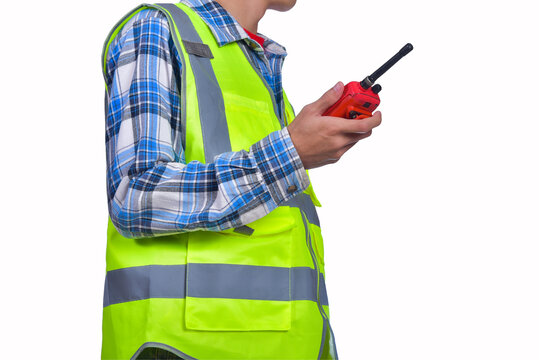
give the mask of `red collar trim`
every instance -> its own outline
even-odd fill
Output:
[[[244,27],[244,29],[251,39],[255,40],[255,41],[263,47],[264,47],[264,38],[261,37],[257,35],[252,33],[246,29]]]

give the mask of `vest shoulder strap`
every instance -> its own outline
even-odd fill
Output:
[[[211,61],[214,57],[208,45],[204,43],[186,11],[176,4],[156,4],[146,6],[160,10],[166,15],[170,26],[170,31],[184,67],[189,66],[193,74],[193,79],[195,83],[199,117],[204,148],[204,162],[211,162],[216,155],[232,151],[229,134],[222,91],[217,80]],[[181,87],[182,109],[186,108],[186,86],[187,76],[181,76]],[[186,144],[186,111],[181,111],[181,117],[183,144]]]
[[[197,56],[212,59],[213,55],[208,45],[203,43],[199,35],[189,17],[185,12],[185,11],[175,4],[167,3],[160,3],[162,4],[148,5],[147,6],[155,8],[162,11],[167,17],[171,26],[171,31],[173,34],[173,40],[179,52],[181,50],[178,37],[174,30],[177,29],[180,34],[182,44],[186,52]]]

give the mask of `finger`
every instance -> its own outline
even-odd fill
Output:
[[[339,81],[335,86],[324,93],[318,100],[308,106],[316,113],[321,115],[330,107],[339,100],[343,92],[344,88],[343,83]]]
[[[366,133],[370,131],[381,124],[382,117],[380,112],[374,112],[373,116],[363,119],[343,119],[335,124],[340,132],[347,133]]]

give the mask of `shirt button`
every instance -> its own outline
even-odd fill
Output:
[[[292,186],[288,187],[287,192],[290,194],[295,193],[293,192],[297,191],[297,186],[295,185],[290,185]]]

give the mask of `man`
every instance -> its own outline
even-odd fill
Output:
[[[105,44],[103,62],[106,85],[107,149],[107,185],[110,217],[108,234],[102,358],[263,359],[331,359],[337,357],[333,334],[329,323],[327,297],[325,293],[322,239],[314,205],[318,203],[305,170],[335,162],[358,141],[369,136],[382,119],[380,113],[361,121],[321,116],[323,112],[340,98],[344,86],[340,82],[295,117],[281,85],[281,67],[287,51],[279,44],[257,33],[257,25],[267,9],[286,11],[294,6],[295,0],[186,0],[178,4],[143,6],[132,11],[114,27]]]

